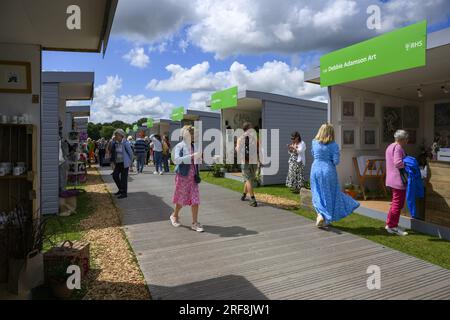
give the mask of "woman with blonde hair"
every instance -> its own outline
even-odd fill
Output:
[[[183,206],[191,206],[192,216],[192,224],[191,229],[198,232],[204,232],[203,226],[198,221],[198,213],[200,201],[199,186],[200,180],[198,166],[198,160],[201,159],[202,153],[197,151],[197,147],[194,142],[196,140],[194,136],[195,131],[193,126],[188,125],[183,127],[181,132],[183,140],[175,146],[173,153],[173,158],[176,165],[175,172],[175,188],[173,196],[173,202],[175,205],[175,209],[173,213],[170,217],[170,221],[174,227],[178,227],[181,225],[179,221],[180,213]]]
[[[330,124],[323,124],[312,143],[312,154],[314,159],[311,170],[310,181],[313,201],[313,205],[317,213],[316,226],[321,227],[326,226],[333,222],[338,221],[352,213],[355,209],[359,207],[359,203],[341,191],[336,168],[340,161],[340,153],[339,146],[335,143],[334,127]]]

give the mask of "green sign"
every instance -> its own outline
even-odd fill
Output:
[[[211,102],[211,110],[218,110],[228,108],[236,107],[238,103],[238,88],[237,86],[221,91],[217,92],[212,95]]]
[[[182,121],[184,117],[184,107],[180,107],[172,110],[171,119],[173,121]]]
[[[320,73],[321,87],[329,86],[372,77],[408,69],[424,66],[426,65],[427,27],[425,20],[418,23],[387,33],[366,41],[332,52],[321,57],[320,62]]]
[[[128,135],[130,133],[130,129],[128,128],[127,127],[125,131]]]
[[[146,123],[147,128],[152,128],[153,126],[153,120],[152,118],[148,118],[147,121],[147,125]]]
[[[137,124],[136,123],[133,127],[133,131],[136,132],[137,132],[139,128]]]

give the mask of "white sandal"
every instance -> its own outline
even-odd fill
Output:
[[[175,218],[173,214],[170,216],[170,220],[173,227],[180,227],[181,225],[176,218]]]

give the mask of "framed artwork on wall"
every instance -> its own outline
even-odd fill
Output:
[[[416,106],[404,106],[403,109],[403,127],[408,128],[412,128],[416,129],[419,128],[420,124],[420,117],[419,108]]]
[[[358,99],[356,98],[345,98],[341,97],[340,99],[339,116],[339,120],[342,121],[354,121],[358,120],[359,112],[358,107],[359,109]]]
[[[408,140],[408,144],[416,144],[417,142],[417,131],[414,129],[406,129],[407,133],[408,131],[409,136]]]
[[[383,142],[389,143],[394,141],[394,134],[396,130],[401,129],[403,125],[402,118],[402,107],[383,107]]]
[[[434,124],[435,134],[435,138],[438,144],[442,148],[450,148],[450,102],[448,103],[435,104],[435,115]]]
[[[375,122],[378,120],[378,113],[377,104],[375,101],[363,99],[362,104],[362,120],[366,122],[366,121]]]
[[[12,61],[0,61],[0,92],[5,93],[23,93],[27,94],[31,93],[31,66],[30,62]]]
[[[341,126],[341,131],[340,129],[341,137],[341,148],[343,149],[347,149],[356,148],[357,144],[357,140],[358,136],[357,137],[358,132],[357,128],[353,126],[347,126],[349,125],[345,126]]]
[[[361,130],[361,149],[367,150],[378,149],[380,145],[380,131],[378,126],[373,125],[371,126],[364,126]]]

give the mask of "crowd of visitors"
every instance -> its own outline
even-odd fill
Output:
[[[131,136],[126,137],[125,131],[118,129],[109,141],[103,138],[96,142],[88,140],[89,161],[95,161],[97,157],[100,166],[111,164],[113,171],[112,175],[118,190],[117,195],[119,199],[127,197],[128,173],[133,170],[133,163],[136,162],[136,174],[142,174],[145,166],[152,161],[155,168],[154,175],[162,175],[170,171],[170,163],[175,164],[175,185],[172,200],[174,208],[169,220],[174,227],[180,227],[180,211],[185,206],[190,206],[192,213],[192,229],[199,232],[205,230],[198,220],[200,200],[199,184],[201,180],[199,172],[199,163],[203,155],[197,148],[198,142],[193,126],[183,126],[182,131],[182,141],[173,148],[173,159],[171,159],[171,145],[168,137],[156,134],[146,137],[144,131],[138,132],[136,141]],[[336,142],[334,129],[331,124],[322,124],[311,144],[311,151],[313,158],[309,180],[313,206],[317,214],[316,227],[323,228],[346,217],[355,211],[360,205],[356,200],[342,191],[340,185],[336,168],[340,161],[340,149]],[[398,227],[402,207],[404,207],[408,185],[408,178],[404,168],[412,172],[417,161],[405,154],[404,147],[408,142],[408,132],[399,129],[395,134],[395,141],[386,150],[386,185],[392,189],[392,200],[391,207],[387,216],[386,229],[387,233],[404,236],[408,233]],[[259,151],[260,147],[257,128],[254,129],[251,123],[245,122],[242,128],[244,133],[235,142],[235,158],[241,168],[244,185],[241,200],[246,201],[249,195],[249,206],[258,207],[254,191],[260,166]],[[307,144],[303,140],[300,133],[296,131],[291,134],[291,142],[286,145],[289,156],[289,168],[285,184],[292,192],[297,193],[306,186],[307,180],[305,173]],[[413,186],[418,190],[422,187],[420,183]]]

